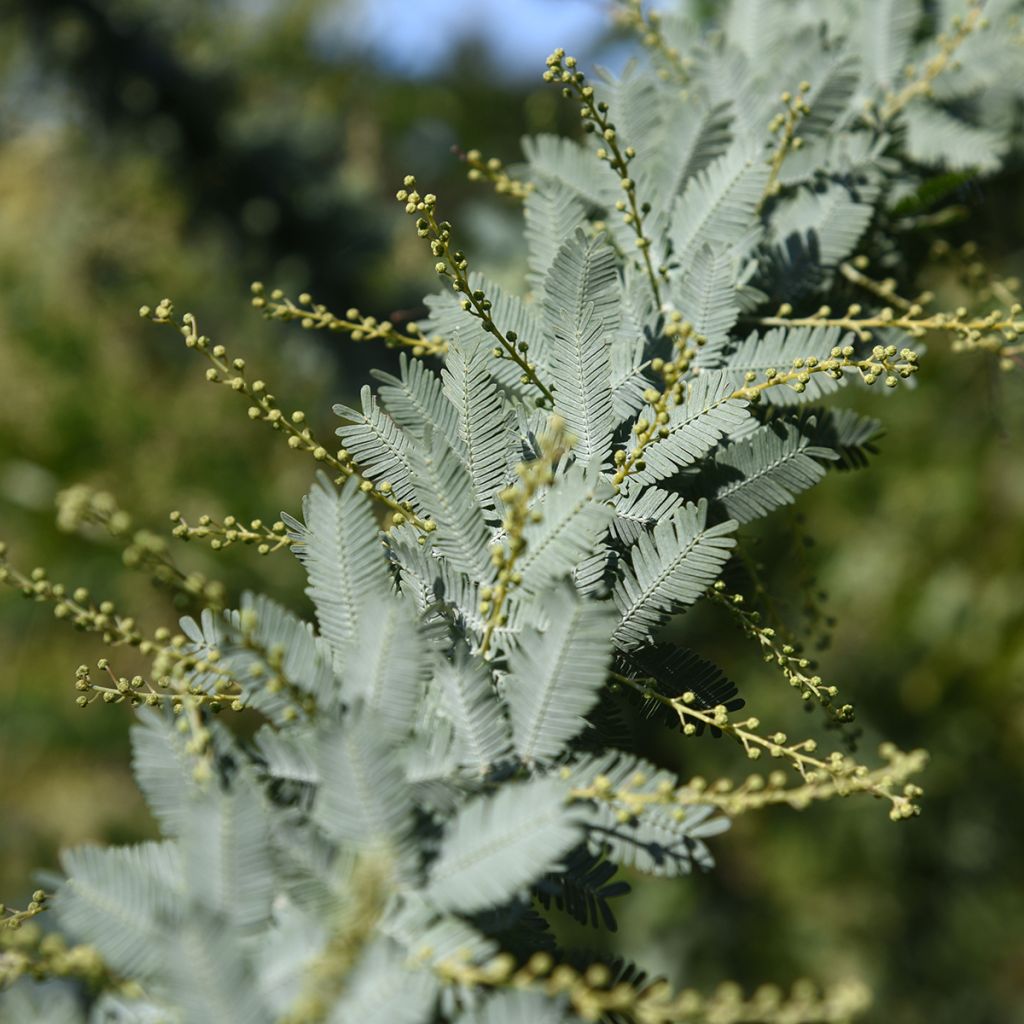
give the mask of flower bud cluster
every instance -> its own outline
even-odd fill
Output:
[[[555,403],[553,393],[538,377],[536,364],[529,360],[527,342],[518,342],[518,337],[514,331],[503,332],[491,315],[492,303],[481,290],[471,288],[468,276],[468,260],[463,252],[453,247],[452,226],[449,221],[438,221],[436,215],[437,197],[431,193],[421,195],[415,188],[416,178],[408,174],[404,180],[404,187],[396,193],[396,198],[405,205],[406,213],[416,217],[417,234],[428,241],[432,255],[436,258],[435,269],[438,275],[449,284],[454,291],[464,296],[460,301],[461,308],[479,321],[484,330],[496,340],[497,344],[493,351],[496,358],[509,358],[522,370],[521,383],[534,385],[541,393],[537,406],[551,406]]]
[[[118,982],[110,973],[97,950],[89,945],[68,946],[64,938],[56,932],[45,932],[34,922],[22,928],[9,924],[7,929],[0,926],[0,992],[24,977],[40,981],[52,978],[77,979],[96,989],[103,987],[121,991],[125,995],[135,999],[141,996],[141,988],[135,983]]]
[[[254,519],[247,525],[232,515],[225,516],[221,522],[208,515],[201,515],[196,526],[189,525],[180,512],[175,510],[168,515],[173,524],[172,534],[183,540],[199,539],[208,541],[212,550],[223,550],[236,543],[255,546],[258,554],[266,555],[288,546],[290,541],[285,524],[279,520],[268,526],[260,519]]]
[[[47,909],[47,902],[49,895],[43,890],[39,889],[33,892],[31,900],[25,910],[17,910],[0,902],[0,928],[19,929],[23,924]]]
[[[498,493],[504,509],[502,524],[504,539],[492,547],[491,562],[495,572],[493,582],[481,588],[479,610],[487,618],[480,649],[483,655],[487,656],[495,629],[507,624],[506,601],[510,590],[522,581],[515,566],[527,548],[525,530],[528,523],[539,521],[541,516],[535,500],[540,492],[553,484],[555,464],[571,449],[574,440],[565,433],[565,423],[561,416],[551,416],[546,431],[539,439],[540,453],[538,458],[519,464],[516,468],[517,481]]]
[[[164,704],[170,706],[175,714],[182,714],[187,701],[215,713],[225,708],[240,712],[244,707],[237,684],[226,674],[219,680],[216,689],[210,692],[198,683],[179,685],[183,680],[170,673],[158,676],[155,683],[140,675],[129,677],[115,675],[108,659],[102,658],[97,663],[97,668],[109,678],[95,682],[87,665],[80,665],[75,674],[76,704],[83,709],[98,700],[108,704],[126,704],[133,709],[143,706],[154,707]],[[196,669],[201,660],[184,656],[175,662],[185,672],[194,670],[208,676],[211,672],[207,666]]]
[[[632,229],[652,291],[656,304],[661,305],[659,277],[667,277],[667,267],[660,266],[656,274],[651,255],[651,239],[645,234],[643,218],[652,210],[648,202],[638,203],[635,181],[628,167],[637,154],[631,145],[622,145],[615,124],[610,120],[608,103],[597,99],[593,87],[587,84],[583,73],[577,69],[576,58],[566,55],[564,49],[558,48],[547,59],[547,68],[543,76],[545,81],[561,85],[563,94],[567,98],[576,97],[580,103],[579,111],[585,133],[597,135],[599,143],[596,155],[616,173],[625,197],[616,202],[616,210],[621,214],[623,222]]]
[[[224,345],[211,343],[209,338],[199,333],[196,319],[192,313],[185,313],[179,322],[172,320],[173,308],[168,300],[163,300],[155,311],[146,306],[140,308],[140,315],[155,322],[178,327],[187,347],[201,351],[212,365],[206,372],[207,381],[225,386],[246,397],[249,402],[248,415],[251,420],[267,423],[274,430],[285,435],[289,448],[303,451],[336,472],[339,480],[362,475],[346,450],[331,451],[318,441],[308,424],[306,413],[299,409],[286,416],[262,379],[250,380],[244,358],[230,358]],[[419,529],[424,529],[424,524],[409,503],[396,500],[388,491],[382,491],[367,480],[362,480],[362,489],[378,502]],[[253,286],[256,297],[262,295],[262,285],[257,283]]]
[[[730,815],[776,803],[784,803],[799,811],[813,801],[862,792],[890,801],[890,820],[898,821],[920,814],[920,806],[915,802],[922,794],[922,788],[906,780],[924,769],[928,757],[922,749],[905,753],[891,744],[883,744],[879,752],[886,764],[873,770],[859,763],[848,754],[834,751],[825,757],[815,757],[816,742],[811,739],[793,742],[782,730],[767,735],[757,732],[761,722],[755,717],[732,723],[725,708],[720,706],[708,712],[695,706],[695,694],[688,693],[672,701],[686,730],[691,718],[716,727],[737,739],[750,759],[757,761],[764,753],[773,758],[787,760],[799,773],[803,781],[799,787],[787,787],[783,773],[769,775],[767,780],[752,776],[740,791],[734,791],[728,782],[711,791],[691,781],[696,802],[711,802]]]
[[[899,349],[894,345],[874,345],[869,357],[860,357],[852,344],[833,347],[828,358],[820,359],[816,356],[798,357],[792,360],[790,367],[781,369],[772,366],[762,371],[763,379],[758,383],[756,371],[748,371],[745,376],[745,384],[734,392],[733,397],[755,402],[759,401],[762,393],[770,388],[785,385],[798,393],[803,393],[813,374],[822,373],[836,381],[842,379],[844,371],[857,370],[864,384],[871,386],[881,379],[886,387],[893,388],[916,373],[919,368],[917,351],[907,347]],[[821,307],[818,315],[827,316],[829,307]],[[769,318],[774,322],[780,318]]]
[[[988,23],[983,14],[983,0],[967,0],[967,11],[963,16],[955,15],[951,22],[951,31],[937,35],[938,51],[919,67],[913,64],[907,65],[904,71],[907,82],[902,89],[889,91],[877,112],[870,108],[867,113],[870,119],[884,125],[890,122],[911,102],[920,97],[931,97],[934,93],[934,81],[942,74],[957,67],[955,54],[969,37],[978,31],[988,27]]]
[[[251,706],[246,693],[257,687],[269,693],[288,696],[291,706],[284,714],[284,718],[296,718],[300,712],[311,716],[315,711],[313,699],[288,678],[284,671],[284,651],[279,648],[266,649],[253,635],[253,623],[247,623],[243,614],[238,642],[222,647],[207,646],[198,651],[180,635],[169,638],[164,630],[160,638],[166,645],[154,652],[152,678],[117,676],[107,658],[98,659],[97,668],[106,677],[96,682],[88,666],[80,665],[75,674],[76,704],[84,708],[98,700],[108,704],[126,704],[131,707],[168,705],[176,715],[202,708],[214,714],[226,709],[239,713]],[[204,726],[199,740],[193,737],[194,752],[201,752],[209,738]],[[245,660],[244,672],[240,672],[235,655],[240,651],[250,654]],[[181,724],[187,731],[188,722],[183,720]]]
[[[971,297],[983,308],[994,303],[999,304],[983,316],[974,315],[972,324],[955,337],[950,348],[954,353],[979,349],[995,353],[1001,370],[1008,371],[1024,366],[1024,318],[1021,300],[1021,280],[1015,276],[1002,276],[994,272],[979,255],[977,242],[969,241],[955,248],[943,239],[932,244],[931,253],[933,261],[943,261],[952,266]]]
[[[497,194],[506,195],[523,201],[534,189],[533,182],[524,182],[510,176],[499,158],[493,157],[485,159],[479,150],[473,149],[464,153],[456,149],[459,156],[470,167],[466,175],[471,182],[491,181]]]
[[[357,308],[349,308],[343,316],[336,316],[324,304],[314,303],[309,293],[301,293],[296,304],[280,289],[273,289],[268,295],[262,283],[254,282],[251,287],[253,295],[252,304],[268,319],[284,322],[298,322],[304,330],[326,330],[333,333],[346,333],[357,343],[380,340],[389,348],[405,347],[411,349],[414,356],[443,355],[447,350],[447,343],[440,337],[425,337],[415,322],[408,323],[404,332],[398,330],[390,320],[379,320],[375,317],[363,315]]]
[[[771,135],[778,135],[778,140],[771,156],[769,177],[758,205],[759,210],[768,199],[777,195],[781,189],[779,177],[785,159],[789,152],[800,149],[804,142],[796,133],[800,121],[812,111],[804,98],[811,88],[810,82],[803,81],[799,84],[795,95],[788,90],[781,93],[780,100],[784,109],[772,118],[768,126]]]
[[[767,779],[753,775],[737,790],[729,779],[709,785],[699,777],[677,790],[663,785],[624,797],[622,786],[608,790],[602,798],[620,800],[631,815],[647,804],[668,805],[711,804],[732,815],[774,804],[783,803],[800,810],[813,801],[862,792],[890,801],[890,819],[897,821],[920,813],[916,800],[923,791],[907,779],[922,770],[927,762],[927,754],[921,750],[904,753],[891,744],[883,744],[879,752],[886,764],[873,770],[837,750],[823,757],[816,756],[817,744],[813,739],[792,741],[785,732],[761,733],[759,719],[753,716],[734,722],[724,704],[708,709],[701,707],[697,695],[690,690],[677,697],[667,697],[653,686],[653,680],[635,679],[615,673],[612,678],[676,712],[685,735],[696,735],[699,724],[715,727],[739,743],[750,760],[758,760],[765,755],[788,762],[800,775],[802,785],[789,787],[786,772],[771,773]],[[625,789],[639,785],[634,778]],[[589,788],[585,798],[596,798]]]
[[[787,997],[777,986],[763,985],[747,998],[735,983],[724,983],[708,996],[690,988],[675,993],[665,979],[644,986],[616,979],[613,969],[599,961],[581,971],[567,964],[556,964],[550,953],[537,952],[520,966],[514,956],[504,952],[482,963],[475,963],[467,952],[438,961],[432,969],[446,982],[463,987],[504,988],[541,992],[549,998],[562,997],[581,1019],[591,1021],[609,1019],[634,1021],[638,1024],[696,1024],[700,1022],[731,1024],[844,1024],[867,1007],[870,1001],[867,989],[859,983],[842,984],[822,994],[808,981],[797,981]]]
[[[924,293],[913,301],[897,295],[893,279],[874,280],[862,272],[868,261],[859,258],[839,268],[848,279],[885,300],[887,304],[875,313],[866,313],[859,303],[850,304],[844,314],[838,315],[826,304],[810,315],[794,316],[790,303],[782,303],[775,316],[761,318],[756,322],[765,326],[801,327],[837,327],[852,332],[860,342],[871,342],[877,330],[899,330],[916,340],[931,332],[953,334],[952,351],[983,350],[996,354],[1001,369],[1008,370],[1020,365],[1024,344],[1020,340],[1024,332],[1024,308],[1008,287],[1016,281],[1002,282],[1007,308],[995,308],[986,313],[973,315],[963,305],[952,311],[926,313],[924,305],[932,300],[932,293]],[[897,346],[890,345],[873,347],[871,359],[854,358],[854,348],[848,344],[832,351],[832,358],[847,360],[839,365],[820,366],[825,371],[855,367],[861,370],[864,381],[869,385],[884,374],[887,386],[896,386],[899,377],[905,378],[916,372],[917,353],[905,348],[898,350],[903,364],[888,365],[883,357],[894,359]]]
[[[805,702],[813,701],[823,708],[834,724],[843,725],[853,721],[855,712],[851,703],[837,704],[838,687],[823,682],[821,676],[814,674],[812,662],[798,651],[793,644],[780,642],[773,627],[762,625],[760,612],[746,609],[743,594],[729,593],[724,582],[720,580],[708,592],[711,599],[727,609],[736,620],[745,634],[759,644],[764,661],[776,665],[790,686],[797,689]]]
[[[199,758],[196,771],[201,778],[208,774],[210,734],[199,711],[242,710],[249,705],[244,695],[255,686],[288,697],[289,705],[282,713],[284,718],[315,714],[313,699],[286,676],[283,668],[284,650],[268,650],[254,637],[254,623],[242,617],[240,635],[233,642],[238,651],[247,652],[245,680],[241,679],[228,662],[231,651],[209,646],[197,651],[185,635],[160,626],[147,640],[132,618],[119,615],[112,601],[93,602],[86,587],[69,588],[49,580],[44,569],[38,567],[26,576],[6,562],[6,547],[0,543],[0,583],[7,583],[32,600],[53,602],[55,617],[67,620],[78,629],[96,633],[111,647],[132,646],[151,661],[151,674],[128,677],[115,674],[107,658],[100,658],[96,666],[107,678],[95,682],[87,665],[78,666],[75,677],[76,705],[84,708],[98,700],[108,704],[126,704],[133,708],[166,704],[182,717],[180,727],[191,734],[188,751]]]
[[[224,607],[226,589],[222,581],[212,580],[198,571],[181,569],[176,563],[164,538],[146,529],[134,529],[132,517],[120,507],[112,494],[81,484],[62,490],[57,496],[57,525],[66,532],[80,532],[91,527],[100,527],[115,539],[123,543],[122,561],[125,567],[145,572],[160,586],[202,602],[203,606],[218,610]]]
[[[95,603],[86,587],[69,588],[61,583],[51,581],[44,567],[35,567],[27,576],[9,564],[6,558],[6,547],[0,544],[0,582],[20,591],[28,600],[52,603],[54,617],[67,621],[77,629],[98,634],[104,642],[112,646],[130,645],[144,650],[146,642],[133,617],[119,615],[113,601],[105,600]]]
[[[692,325],[684,320],[678,311],[672,311],[663,332],[673,342],[674,356],[669,361],[658,357],[651,361],[650,369],[662,377],[663,385],[661,389],[651,387],[643,394],[648,406],[633,426],[631,448],[617,450],[613,457],[615,469],[612,479],[613,486],[618,489],[632,472],[642,472],[646,465],[643,456],[645,449],[653,442],[668,436],[671,409],[686,400],[687,373],[697,352],[706,342],[705,338],[695,332]]]
[[[665,81],[671,80],[683,84],[689,81],[692,64],[692,59],[684,56],[666,40],[662,26],[662,19],[659,11],[652,9],[645,10],[643,0],[619,0],[618,16],[621,23],[635,32],[644,46],[661,60],[662,66],[658,73],[660,78]]]

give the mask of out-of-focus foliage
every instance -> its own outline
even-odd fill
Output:
[[[835,475],[798,505],[804,526],[793,516],[763,534],[756,553],[771,567],[769,589],[790,594],[811,571],[828,596],[822,607],[838,619],[832,646],[816,655],[823,670],[856,704],[866,747],[877,739],[874,723],[883,724],[899,743],[921,742],[931,753],[922,815],[897,834],[863,811],[832,805],[796,820],[781,811],[735,823],[733,840],[707,885],[679,889],[678,902],[668,903],[654,887],[638,887],[617,939],[647,965],[706,985],[724,976],[728,964],[743,964],[741,982],[763,977],[858,975],[875,990],[874,1008],[864,1018],[877,1024],[1020,1023],[1024,1004],[1024,830],[1016,813],[1024,767],[1024,428],[1021,380],[1000,374],[986,357],[971,365],[932,346],[917,390],[899,401],[854,405],[886,421],[880,456],[867,471]],[[715,644],[706,653],[719,660],[736,657],[725,622],[708,616],[702,623]],[[771,669],[751,654],[737,678],[760,682],[759,696],[770,697]],[[771,718],[795,729],[805,727],[781,684]],[[953,304],[965,297],[947,278],[929,282]],[[783,610],[794,625],[802,620],[798,602]],[[1007,270],[1022,268],[1020,250],[1008,254]],[[684,929],[690,917],[705,922],[698,936]],[[814,547],[803,546],[808,524],[814,524]],[[1009,239],[988,237],[998,252]]]
[[[253,428],[230,396],[211,390],[181,347],[148,331],[134,313],[141,302],[163,294],[187,295],[209,329],[241,339],[251,367],[273,372],[280,399],[327,413],[326,394],[343,395],[345,378],[364,378],[368,349],[239,316],[251,277],[311,292],[342,310],[357,298],[367,314],[413,316],[432,277],[392,200],[398,167],[418,163],[465,201],[463,220],[479,241],[504,235],[515,215],[468,184],[452,144],[476,145],[512,160],[517,129],[554,127],[557,100],[539,87],[533,100],[515,86],[485,83],[470,54],[452,59],[444,77],[426,82],[389,81],[365,63],[323,47],[314,27],[335,4],[316,2],[275,5],[6,0],[0,39],[0,524],[22,553],[156,623],[173,620],[176,609],[141,576],[123,572],[118,549],[101,529],[89,541],[56,533],[54,499],[59,490],[81,481],[110,491],[140,526],[168,537],[171,502],[193,520],[201,513],[273,520],[306,487],[310,470]],[[147,827],[134,786],[127,781],[123,722],[83,715],[73,704],[69,671],[84,655],[75,635],[53,635],[46,611],[0,593],[0,776],[20,780],[0,795],[0,887],[7,898],[23,888],[34,865],[51,863],[56,847],[89,838],[119,840]],[[268,571],[283,593],[298,595],[300,576],[290,565],[250,565],[234,551],[213,562],[207,550],[183,549],[178,559],[239,589]]]
[[[417,303],[423,287],[396,296],[387,289],[424,269],[418,241],[393,232],[388,167],[412,166],[443,182],[439,138],[488,149],[487,132],[509,137],[509,117],[536,131],[553,125],[555,99],[494,93],[468,68],[446,82],[391,86],[364,69],[341,68],[309,45],[301,25],[311,8],[291,3],[244,33],[220,5],[117,4],[125,24],[140,24],[197,79],[221,75],[233,100],[214,148],[251,154],[291,139],[280,186],[312,215],[282,241],[281,216],[259,188],[236,195],[216,184],[218,162],[183,146],[174,118],[154,108],[152,91],[133,69],[103,96],[80,69],[82,5],[25,0],[0,30],[5,96],[0,152],[0,517],[6,534],[65,576],[167,619],[166,599],[121,571],[115,552],[53,532],[52,493],[81,478],[109,487],[149,526],[162,530],[170,494],[183,510],[274,516],[307,471],[270,445],[161,340],[137,323],[133,308],[156,293],[188,295],[213,329],[228,325],[249,275],[292,286],[323,283],[319,297],[341,309],[356,294],[381,314]],[[898,831],[868,808],[821,807],[797,819],[783,809],[737,824],[732,843],[719,849],[719,872],[674,892],[638,886],[618,937],[642,962],[695,982],[863,974],[877,990],[877,1022],[905,1024],[1024,1021],[1024,837],[1018,820],[1024,744],[1024,534],[1024,452],[1020,379],[997,378],[986,357],[955,358],[932,352],[916,393],[886,404],[884,454],[869,474],[834,475],[800,504],[818,543],[806,553],[784,525],[766,534],[758,549],[779,592],[814,571],[842,628],[820,660],[856,704],[870,745],[877,720],[900,741],[932,750],[924,815]],[[14,900],[57,845],[92,838],[117,841],[137,836],[141,804],[124,771],[123,724],[113,715],[82,716],[72,704],[70,668],[82,660],[82,640],[54,632],[46,609],[0,594],[0,774],[9,781],[0,800],[0,895]],[[230,324],[252,364],[273,368],[281,390],[318,409],[334,353],[255,318]],[[960,229],[1012,273],[1022,272],[1020,168],[990,188],[985,219]],[[185,550],[183,559],[239,586],[249,578],[244,557]],[[504,224],[500,203],[476,200],[478,238]],[[709,613],[708,654],[736,636]],[[217,426],[219,452],[188,445],[182,422],[198,437]],[[294,569],[273,582],[285,594],[298,590]],[[930,282],[956,305],[950,278]],[[752,657],[746,679],[770,671]],[[699,915],[701,932],[687,934],[684,922]],[[319,219],[320,201],[341,219]],[[792,703],[780,685],[779,714]]]

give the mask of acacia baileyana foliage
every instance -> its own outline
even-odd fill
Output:
[[[661,627],[704,596],[725,606],[796,691],[843,731],[853,711],[735,592],[731,565],[746,524],[788,503],[831,471],[864,464],[879,423],[821,403],[849,385],[901,385],[917,372],[922,334],[936,330],[1013,363],[1020,308],[939,314],[897,294],[894,278],[911,279],[906,233],[942,222],[934,198],[1004,160],[1023,82],[1017,4],[991,3],[987,28],[977,7],[940,2],[927,18],[914,2],[740,2],[712,35],[629,2],[624,11],[651,49],[651,64],[593,83],[559,50],[544,75],[580,111],[584,142],[544,135],[524,140],[525,165],[509,169],[470,153],[471,173],[524,205],[529,294],[516,296],[473,272],[435,198],[409,177],[399,193],[443,281],[425,322],[401,331],[350,309],[344,316],[255,287],[254,303],[270,317],[404,347],[398,375],[380,373],[355,408],[339,406],[341,449],[319,443],[300,414],[284,415],[266,387],[165,300],[142,315],[176,327],[210,361],[209,378],[247,396],[251,419],[268,423],[323,466],[298,515],[274,524],[179,520],[175,534],[294,551],[305,567],[316,624],[262,596],[244,595],[236,611],[221,612],[222,592],[177,573],[166,545],[134,539],[135,561],[212,604],[198,619],[149,635],[107,603],[5,565],[4,579],[113,645],[134,644],[153,660],[149,677],[120,678],[108,662],[78,672],[79,703],[125,703],[140,710],[132,730],[135,773],[164,838],[128,848],[79,848],[63,854],[64,878],[16,913],[0,961],[6,1020],[270,1024],[559,1024],[571,1021],[844,1021],[864,1006],[861,989],[673,992],[629,962],[594,963],[558,946],[547,918],[564,912],[596,928],[615,928],[614,903],[628,891],[620,867],[670,878],[709,868],[730,816],[778,802],[799,808],[836,794],[873,794],[896,820],[915,814],[922,755],[884,746],[878,758],[823,752],[741,715],[737,688],[698,652],[666,641]],[[644,756],[654,732],[669,727],[685,742],[736,742],[741,757],[772,759],[775,770],[737,783],[679,779]],[[128,530],[109,503],[75,491],[64,512]],[[23,979],[53,975],[85,979],[90,1000]],[[264,722],[250,739],[237,738],[225,713],[250,708]],[[66,938],[33,935],[26,919],[47,909]]]

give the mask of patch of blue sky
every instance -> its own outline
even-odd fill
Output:
[[[327,7],[315,26],[315,48],[340,60],[358,54],[377,62],[382,73],[415,79],[435,76],[452,53],[474,44],[484,49],[483,60],[504,80],[523,80],[539,74],[549,53],[560,45],[584,59],[592,56],[611,24],[611,3],[606,0],[350,0]],[[618,49],[602,50],[600,63],[614,68]]]

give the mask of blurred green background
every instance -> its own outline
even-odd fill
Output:
[[[520,279],[517,205],[470,184],[452,145],[515,161],[522,132],[572,129],[570,112],[538,80],[546,52],[560,44],[618,67],[626,50],[598,0],[490,0],[486,3],[202,0],[3,0],[0,45],[0,532],[19,566],[47,565],[53,577],[114,599],[150,629],[181,614],[170,597],[121,565],[119,548],[101,530],[84,537],[56,530],[54,494],[79,481],[110,490],[139,525],[168,535],[168,510],[270,519],[297,506],[313,467],[245,417],[244,402],[203,380],[204,367],[171,333],[138,320],[135,310],[166,295],[198,315],[203,330],[271,382],[284,407],[303,407],[321,435],[331,432],[331,402],[350,401],[372,365],[389,365],[393,353],[264,321],[249,306],[250,279],[378,316],[415,317],[435,283],[424,250],[391,196],[402,175],[412,170],[442,198],[478,267],[513,284]],[[751,815],[714,843],[719,869],[700,878],[642,883],[620,906],[619,945],[642,963],[683,983],[862,977],[877,991],[871,1021],[888,1024],[1024,1022],[1024,371],[1001,375],[986,358],[954,355],[934,341],[914,392],[845,394],[840,399],[885,420],[880,456],[868,470],[833,475],[798,504],[803,527],[786,511],[750,540],[793,625],[800,625],[799,593],[810,572],[839,622],[820,669],[858,709],[866,759],[883,738],[932,751],[923,816],[898,826],[865,799]],[[97,640],[63,629],[46,608],[0,592],[0,901],[25,901],[35,867],[53,867],[62,844],[136,839],[153,828],[128,775],[127,711],[74,707],[73,669],[104,654]],[[714,609],[695,613],[682,625],[689,643],[727,668],[762,721],[810,735],[822,730]],[[978,191],[978,214],[953,229],[955,243],[973,239],[994,269],[1024,277],[1024,178],[1017,167]],[[263,560],[241,546],[220,554],[173,542],[180,564],[225,580],[231,593],[255,584],[304,608],[301,571],[285,554]],[[688,773],[745,775],[747,764],[728,743],[665,735],[661,754]],[[942,266],[929,281],[949,307],[971,298]]]

